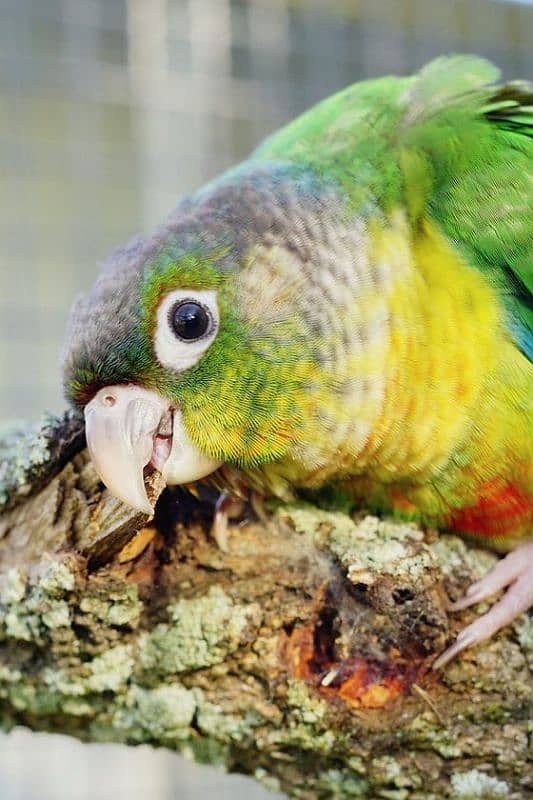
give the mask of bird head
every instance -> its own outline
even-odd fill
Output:
[[[113,254],[88,294],[74,305],[65,347],[64,381],[67,398],[84,411],[88,448],[97,472],[110,490],[131,506],[150,514],[152,509],[145,490],[143,475],[149,465],[160,470],[168,484],[186,483],[202,478],[226,462],[247,469],[282,457],[296,440],[307,414],[305,385],[316,375],[317,360],[310,321],[295,300],[302,292],[301,254],[288,247],[283,232],[300,203],[293,178],[270,173],[232,176],[184,201],[161,229],[150,239],[138,239]]]

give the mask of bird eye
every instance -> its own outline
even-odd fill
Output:
[[[186,300],[177,303],[171,310],[169,316],[169,322],[175,335],[180,339],[187,341],[194,341],[200,339],[205,336],[212,326],[212,320],[211,315],[208,309],[200,304],[191,300]]]
[[[195,365],[209,348],[216,338],[220,323],[220,317],[216,290],[196,289],[185,288],[171,291],[161,301],[158,307],[153,341],[155,354],[161,365],[177,373]]]

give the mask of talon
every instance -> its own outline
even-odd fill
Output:
[[[459,633],[456,640],[453,645],[446,649],[435,661],[432,666],[432,670],[437,670],[443,667],[465,649],[475,643],[475,638],[469,633],[469,626]]]
[[[238,518],[243,512],[245,502],[241,499],[224,491],[218,498],[215,508],[215,513],[211,530],[211,534],[220,550],[223,552],[228,552],[228,524],[230,519]]]
[[[265,507],[265,496],[256,490],[252,490],[250,494],[250,504],[253,511],[257,517],[260,522],[264,524],[268,521],[269,517],[268,513]]]
[[[441,668],[466,648],[479,643],[489,638],[499,630],[509,624],[533,605],[533,543],[529,543],[517,548],[503,559],[483,578],[472,585],[464,598],[453,604],[452,610],[462,610],[489,597],[505,587],[509,587],[500,600],[494,604],[490,610],[460,632],[454,644],[438,657],[432,666],[435,670]]]
[[[228,515],[222,512],[216,512],[214,518],[210,533],[220,550],[225,553],[229,551],[228,540]]]

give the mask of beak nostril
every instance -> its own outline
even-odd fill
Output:
[[[153,515],[153,508],[147,494],[144,478],[154,468],[160,472],[167,484],[191,483],[209,474],[220,466],[220,462],[202,453],[190,440],[179,410],[157,393],[134,384],[105,385],[85,406],[86,435],[88,450],[97,473],[110,492],[127,504],[145,514]]]

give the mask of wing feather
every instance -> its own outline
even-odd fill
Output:
[[[476,57],[457,56],[438,59],[419,73],[423,86],[413,85],[405,119],[412,118],[412,103],[418,111],[403,135],[405,146],[422,155],[433,178],[424,207],[464,253],[470,262],[485,273],[501,294],[508,312],[508,327],[517,344],[528,358],[533,361],[533,84],[523,81],[499,85],[493,82],[495,74],[493,66]],[[450,92],[444,90],[448,72],[450,76]]]

